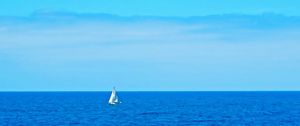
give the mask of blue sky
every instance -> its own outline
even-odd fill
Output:
[[[33,12],[38,10],[63,11],[67,11],[79,13],[108,13],[120,15],[125,16],[140,15],[163,16],[199,16],[215,14],[233,13],[244,14],[276,13],[281,14],[289,15],[298,16],[300,15],[300,2],[296,0],[238,0],[171,0],[125,0],[88,0],[90,1],[82,0],[15,0],[2,0],[0,6],[0,15],[11,16],[11,15],[18,16],[24,16],[29,15]]]
[[[300,90],[300,71],[300,19],[299,2],[290,0],[282,2],[278,0],[247,0],[243,1],[233,0],[220,0],[212,2],[200,0],[172,1],[162,1],[156,0],[150,1],[130,0],[126,1],[116,0],[91,1],[87,2],[82,0],[46,0],[42,1],[32,0],[15,0],[11,1],[2,1],[0,5],[0,91],[80,91],[110,90],[112,86],[116,86],[118,90],[205,90]]]

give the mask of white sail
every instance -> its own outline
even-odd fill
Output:
[[[115,86],[113,89],[109,100],[108,103],[112,105],[119,103],[119,101],[118,97],[116,93]]]

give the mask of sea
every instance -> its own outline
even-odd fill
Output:
[[[165,125],[194,126],[223,126],[279,126],[283,125],[292,126],[300,126],[300,92],[283,92],[279,91],[269,92],[260,91],[240,92],[235,91],[229,92],[181,92],[118,92],[121,103],[113,106],[107,104],[111,92],[0,92],[0,126],[45,126],[49,125],[53,126],[66,125],[103,126],[157,126]]]

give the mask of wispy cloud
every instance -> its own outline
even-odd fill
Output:
[[[52,75],[57,74],[61,76],[55,83],[68,81],[82,83],[88,78],[97,81],[101,78],[107,82],[111,81],[113,76],[129,84],[133,84],[139,88],[142,79],[152,78],[146,83],[187,83],[187,88],[192,87],[192,84],[201,83],[213,84],[220,83],[237,83],[237,88],[243,88],[242,84],[256,83],[260,84],[267,83],[299,83],[299,79],[285,73],[299,74],[300,48],[300,18],[273,14],[251,15],[217,15],[197,17],[155,17],[143,16],[121,17],[116,15],[102,14],[83,14],[55,12],[38,12],[28,17],[0,17],[0,57],[5,57],[0,68],[6,67],[8,63],[18,65],[17,69],[10,66],[12,70],[18,71],[21,69],[25,71],[37,74],[46,80],[53,80]],[[87,78],[80,78],[81,74],[73,72],[85,72]],[[213,86],[204,86],[204,90],[214,89]],[[134,82],[130,82],[134,76],[140,78]],[[260,89],[267,89],[266,85],[262,85]],[[273,87],[280,89],[280,84]],[[71,80],[66,78],[74,76]],[[280,76],[282,80],[276,79]],[[234,87],[229,85],[228,89]],[[164,79],[160,78],[165,75]]]

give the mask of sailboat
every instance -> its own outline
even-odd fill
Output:
[[[116,93],[115,87],[113,87],[112,92],[110,98],[108,102],[110,105],[114,105],[120,103],[119,99]]]

